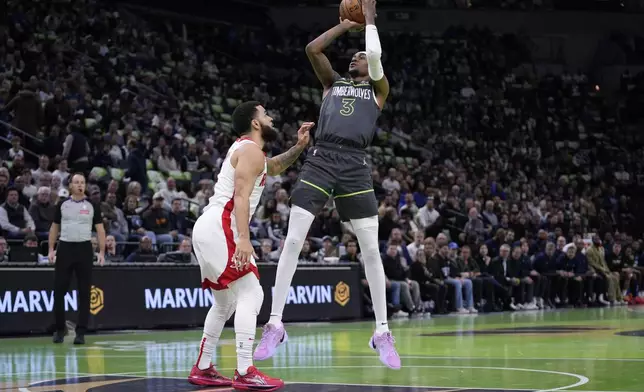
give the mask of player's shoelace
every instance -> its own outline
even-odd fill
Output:
[[[379,345],[384,344],[388,344],[393,347],[394,343],[395,343],[395,339],[391,333],[392,332],[388,332],[381,335],[375,339]]]
[[[265,344],[273,343],[277,340],[278,336],[277,332],[278,332],[277,326],[272,328],[268,324],[263,327],[263,332],[262,337],[260,341],[260,345]]]

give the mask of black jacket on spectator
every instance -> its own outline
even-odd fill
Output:
[[[419,284],[423,284],[432,283],[434,276],[427,266],[420,262],[416,261],[411,264],[409,272],[410,278],[411,279],[418,282]]]
[[[21,204],[19,204],[14,208],[10,206],[6,203],[3,203],[2,206],[7,212],[8,220],[11,224],[20,228],[25,228],[27,224],[24,217],[25,207]]]
[[[533,264],[533,269],[537,271],[540,274],[549,274],[557,272],[557,259],[556,255],[549,256],[544,252],[540,252],[535,258]]]
[[[500,283],[505,283],[507,278],[522,278],[521,264],[519,260],[513,260],[510,256],[506,261],[506,271],[504,271],[503,264],[503,259],[497,257],[491,262],[489,270],[491,275]]]
[[[128,177],[133,181],[140,182],[143,192],[147,191],[148,187],[148,180],[146,166],[146,160],[141,150],[137,147],[131,151],[128,157],[128,167],[126,175]]]
[[[29,212],[34,221],[35,225],[35,232],[48,232],[52,223],[54,220],[56,212],[56,207],[50,203],[44,204],[44,205],[36,202],[29,208]]]
[[[615,255],[612,251],[605,253],[605,260],[608,267],[612,272],[621,272],[622,269],[626,267],[624,260],[624,255],[621,251],[619,255]]]
[[[398,255],[394,258],[384,253],[381,255],[384,268],[385,274],[388,279],[395,281],[403,281],[407,279],[407,274],[399,259],[401,257]]]
[[[170,214],[165,209],[161,208],[151,208],[143,213],[143,227],[148,230],[153,232],[156,234],[166,234],[171,231],[170,220]]]
[[[187,219],[187,212],[183,211],[178,213],[170,212],[170,224],[171,230],[176,230],[180,234],[185,235],[189,227]]]
[[[434,276],[440,279],[453,278],[460,277],[461,271],[458,265],[450,260],[441,256],[440,254],[436,254],[436,255],[431,262],[432,264],[432,269],[431,271]],[[447,276],[442,269],[446,267],[450,268]]]

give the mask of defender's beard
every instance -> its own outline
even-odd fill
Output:
[[[266,142],[272,142],[276,140],[278,136],[278,133],[276,129],[268,125],[262,125],[261,130],[262,139]]]

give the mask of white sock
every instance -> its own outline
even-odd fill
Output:
[[[234,327],[236,336],[237,358],[237,370],[241,376],[246,375],[249,367],[253,366],[253,346],[255,338],[255,332],[257,324],[257,316],[263,302],[263,290],[256,276],[251,273],[234,282],[231,286],[235,293],[237,300]]]
[[[288,230],[283,249],[279,259],[276,275],[272,301],[272,306],[269,323],[277,326],[281,325],[282,315],[293,276],[296,270],[298,262],[298,258],[309,230],[316,216],[298,206],[293,206],[290,212]]]
[[[386,289],[386,281],[383,264],[380,255],[378,240],[378,216],[366,218],[350,220],[358,240],[364,263],[365,273],[369,285],[376,321],[376,333],[384,333],[389,331],[387,316]]]
[[[235,298],[234,293],[230,290],[212,291],[215,299],[215,303],[210,309],[206,317],[204,327],[204,331],[201,342],[199,355],[197,361],[197,367],[201,370],[207,369],[211,366],[212,358],[214,353],[226,321],[230,318],[235,308]]]

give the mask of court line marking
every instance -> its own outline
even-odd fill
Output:
[[[586,384],[590,381],[588,377],[572,373],[547,370],[518,368],[504,367],[488,367],[482,366],[478,367],[466,366],[426,365],[420,365],[418,366],[407,366],[404,368],[432,368],[455,369],[477,369],[496,370],[517,371],[537,373],[554,374],[576,378],[577,382],[566,386],[544,389],[539,389],[535,392],[548,392],[561,391],[581,386]],[[347,365],[340,365],[332,366],[290,366],[268,367],[263,367],[263,369],[313,369],[353,369],[376,368],[382,368],[382,366],[376,365],[357,365],[353,366]],[[103,376],[125,376],[144,375],[168,373],[168,371],[151,372],[144,371],[139,371],[135,372],[128,372],[107,374]],[[418,388],[426,388],[469,389],[464,387],[448,386],[421,386]],[[484,388],[474,387],[474,389],[495,390],[500,388]],[[535,389],[522,389],[512,388],[516,390],[535,391]],[[177,370],[173,372],[189,372],[190,368],[185,370]],[[217,370],[234,370],[234,368],[220,368]],[[306,382],[301,383],[306,385]]]
[[[334,383],[315,382],[285,381],[286,384],[294,384],[335,385],[362,386],[387,387],[412,388],[445,388],[459,390],[469,390],[474,388],[452,387],[420,386],[399,385],[389,384],[369,384],[347,383],[340,384]],[[84,373],[51,372],[50,372],[47,374],[61,374],[70,377],[86,377],[109,376],[118,376],[121,374],[106,374]],[[636,392],[634,391],[625,391],[615,390],[611,391],[601,390],[595,391],[585,390],[582,392]],[[534,392],[534,389],[513,388],[512,391],[527,391]],[[500,388],[493,388],[477,387],[473,389],[486,390],[497,390]],[[40,372],[32,372],[28,373],[20,373],[26,375],[38,375],[43,374]],[[174,379],[178,379],[178,377],[160,376],[154,378]],[[55,379],[39,381],[37,382],[40,383],[50,381],[54,381]],[[6,389],[0,388],[0,392]],[[439,392],[445,392],[443,391],[436,391]],[[27,392],[30,390],[26,389]]]
[[[415,359],[423,359],[438,360],[442,359],[449,360],[540,360],[563,361],[611,361],[634,362],[644,362],[644,358],[574,358],[570,357],[560,358],[538,357],[461,357],[439,356],[400,356],[400,358]],[[330,358],[345,359],[354,359],[371,358],[376,359],[374,355],[352,356],[328,355],[294,355],[282,354],[286,357],[290,358],[315,358],[326,359]],[[147,358],[149,355],[82,355],[83,358]],[[235,356],[213,356],[216,358],[238,358]],[[62,355],[54,355],[55,358],[65,358],[68,356]],[[31,353],[19,353],[14,355],[31,355]],[[171,350],[171,348],[163,349],[162,347],[159,351],[166,350]],[[282,360],[279,356],[272,357]],[[106,349],[102,347],[93,347],[95,348]],[[145,351],[145,348],[140,349]]]

